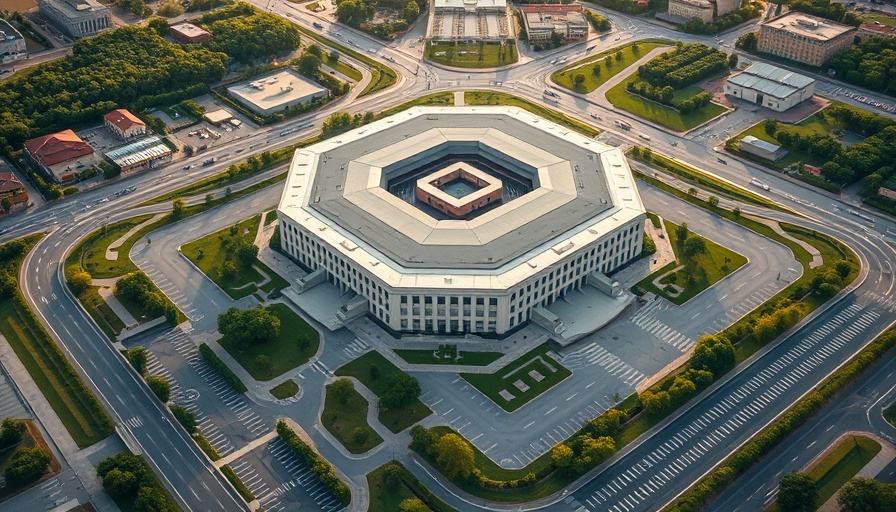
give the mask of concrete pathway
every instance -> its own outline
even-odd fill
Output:
[[[264,445],[270,441],[278,437],[276,430],[273,430],[268,433],[250,442],[250,443],[236,451],[232,452],[225,457],[213,462],[215,467],[219,468],[232,462],[240,458],[247,453],[252,451],[258,447]]]
[[[99,286],[98,293],[112,310],[122,321],[126,327],[135,325],[139,322],[131,314],[114,295],[114,284],[110,286],[102,284],[98,284],[96,280],[92,280],[92,284],[95,286]]]
[[[806,250],[814,259],[809,263],[809,267],[813,269],[823,265],[823,259],[817,248],[804,241],[794,237],[785,231],[781,227],[779,223],[773,220],[749,216],[753,220],[760,222],[769,226],[778,234],[783,237],[798,244]]]
[[[154,215],[153,217],[134,227],[110,244],[105,251],[105,258],[110,261],[116,261],[119,255],[117,249],[125,243],[128,239],[146,226],[156,222],[168,215],[168,212]]]
[[[873,478],[882,470],[896,458],[896,449],[890,443],[875,435],[864,432],[849,432],[845,435],[860,435],[874,440],[880,444],[881,448],[880,452],[857,473],[854,478]],[[837,502],[839,491],[834,494],[817,510],[820,512],[839,512],[840,508]],[[826,449],[824,453],[828,453]]]
[[[650,234],[658,250],[654,254],[636,261],[614,275],[613,279],[617,280],[623,289],[629,289],[645,278],[664,267],[675,260],[674,252],[665,229],[665,225],[661,218],[660,228],[655,228],[650,220],[645,219],[645,233]]]
[[[465,92],[463,91],[457,91],[455,92],[454,93],[454,106],[464,106],[465,104]]]

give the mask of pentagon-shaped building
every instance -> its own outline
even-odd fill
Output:
[[[326,280],[358,295],[369,316],[394,333],[471,334],[501,336],[529,322],[535,308],[543,307],[590,282],[607,283],[605,275],[637,257],[642,249],[644,209],[622,150],[597,142],[516,107],[416,107],[295,152],[278,209],[283,250],[310,273],[299,284],[299,288]]]

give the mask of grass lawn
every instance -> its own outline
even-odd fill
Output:
[[[382,443],[383,439],[370,426],[367,422],[367,417],[369,406],[368,401],[356,391],[352,390],[349,398],[343,405],[334,395],[331,384],[326,389],[326,395],[324,408],[321,414],[321,421],[324,427],[332,434],[352,453],[357,454],[366,452]],[[362,443],[353,442],[352,433],[358,428],[368,431],[368,438]]]
[[[269,391],[276,398],[282,400],[295,396],[299,390],[299,386],[294,381],[290,379],[276,386]]]
[[[237,235],[231,235],[231,226],[193,241],[181,247],[181,252],[233,299],[239,299],[255,293],[258,289],[255,283],[260,283],[263,279],[262,275],[254,268],[240,268],[238,277],[228,279],[221,275],[220,269],[225,262],[230,259],[235,261],[235,256],[226,244],[234,242],[237,236],[250,243],[254,242],[255,237],[261,218],[260,214],[248,219],[237,223]],[[257,260],[252,265],[260,268],[271,277],[271,282],[261,288],[266,290],[287,287],[288,283],[264,264]]]
[[[862,20],[868,23],[873,23],[876,21],[882,25],[892,27],[896,27],[896,18],[891,17],[882,15],[873,14],[863,15]]]
[[[491,105],[514,106],[522,108],[548,120],[576,131],[588,137],[594,137],[599,134],[600,130],[560,112],[512,95],[498,92],[482,91],[466,91],[465,96],[465,104],[470,106],[477,105]]]
[[[725,107],[712,103],[696,111],[684,115],[668,106],[649,101],[637,95],[627,92],[626,84],[633,80],[638,81],[636,71],[606,92],[606,97],[614,106],[638,116],[676,131],[682,132],[693,128],[726,112]],[[675,100],[679,101],[703,92],[699,87],[692,86],[675,92]]]
[[[809,470],[807,474],[816,481],[818,490],[818,497],[815,507],[819,507],[832,496],[863,467],[881,450],[880,444],[874,440],[863,436],[847,436],[839,441],[834,447]]]
[[[336,376],[349,376],[354,377],[379,397],[383,395],[388,387],[386,383],[389,374],[401,371],[377,351],[371,351],[337,369],[335,373]],[[406,429],[432,414],[431,410],[417,398],[410,404],[402,408],[390,410],[379,410],[378,417],[379,421],[391,431],[397,433]],[[371,378],[371,370],[375,366],[379,373],[377,378]]]
[[[266,308],[281,320],[280,334],[276,340],[262,344],[253,344],[246,347],[239,347],[232,341],[225,337],[219,340],[220,345],[255,379],[261,381],[266,381],[278,376],[305,363],[317,352],[319,344],[319,333],[284,304],[274,304]],[[256,362],[256,358],[261,355],[266,355],[270,360],[270,367],[259,366]]]
[[[82,240],[67,258],[66,263],[67,267],[78,263],[95,278],[111,278],[121,276],[137,270],[136,266],[132,263],[128,255],[132,246],[142,235],[142,230],[131,237],[121,246],[117,249],[118,259],[114,261],[106,260],[105,253],[108,246],[134,227],[151,218],[153,215],[142,215],[105,226],[105,235],[102,229],[95,231]]]
[[[892,404],[883,410],[883,417],[892,425],[896,426],[896,404]]]
[[[450,106],[454,105],[454,92],[440,92],[419,97],[402,104],[376,113],[375,119],[379,120],[403,111],[415,106]]]
[[[124,323],[115,313],[98,293],[99,287],[90,286],[79,298],[86,310],[91,317],[110,340],[115,340],[116,336],[126,327]]]
[[[578,61],[552,74],[550,79],[556,84],[578,93],[590,93],[657,47],[666,46],[660,42],[650,43],[638,42],[638,52],[634,51],[631,44],[618,48],[611,49]],[[586,80],[581,84],[575,84],[573,77],[578,74],[582,74]],[[616,51],[622,51],[622,61],[615,60]],[[612,65],[608,68],[604,62],[607,56],[611,57]],[[593,69],[595,65],[599,66],[600,74],[595,76]]]
[[[368,512],[394,512],[399,510],[400,503],[405,500],[416,497],[420,498],[432,512],[458,512],[454,509],[439,499],[402,465],[395,460],[368,473],[367,480],[370,491],[370,501]],[[395,486],[390,486],[382,480],[388,465],[394,465],[399,468],[400,480]]]
[[[356,82],[360,82],[363,77],[362,73],[354,67],[347,63],[340,60],[334,65],[328,58],[325,58],[324,64],[331,67],[340,73],[341,73]]]
[[[17,444],[0,451],[0,474],[4,474],[14,454],[21,449],[28,449],[37,446],[47,453],[51,455],[51,461],[46,473],[40,478],[35,481],[24,486],[15,488],[7,487],[0,489],[0,503],[10,497],[38,484],[43,479],[60,471],[60,465],[58,461],[42,436],[39,430],[32,420],[23,420],[27,428],[22,440]]]
[[[458,365],[487,366],[504,355],[498,352],[478,352],[458,351],[456,346],[452,345],[441,345],[438,350],[417,350],[413,349],[395,350],[396,354],[410,364],[435,364]]]
[[[425,58],[433,62],[461,68],[487,68],[503,66],[515,63],[518,59],[516,46],[512,41],[507,44],[495,43],[482,42],[469,43],[465,42],[426,42]]]
[[[464,379],[502,408],[509,412],[515,411],[544,392],[565,379],[573,373],[547,355],[552,351],[546,345],[542,345],[530,351],[493,374],[460,374]],[[518,381],[522,381],[529,389],[525,391],[520,390],[513,384]],[[499,394],[503,390],[508,391],[514,397],[508,401]],[[528,374],[533,371],[537,371],[542,377],[540,381]]]
[[[274,222],[278,219],[276,210],[272,210],[265,213],[264,224],[264,226],[268,226]]]
[[[683,304],[696,295],[725,277],[747,263],[747,259],[743,256],[720,245],[708,239],[702,237],[706,244],[707,252],[696,257],[695,268],[699,269],[691,282],[687,281],[686,269],[682,269],[662,280],[662,284],[674,283],[685,288],[680,295],[674,296],[663,288],[656,287],[652,281],[657,277],[680,265],[682,259],[679,253],[677,238],[675,231],[678,225],[664,220],[667,233],[678,262],[672,262],[641,281],[636,285],[642,289],[650,291],[678,305]],[[698,235],[691,232],[689,237]],[[704,277],[701,272],[706,272]]]

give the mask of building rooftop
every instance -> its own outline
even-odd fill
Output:
[[[747,135],[741,139],[741,143],[745,143],[747,144],[773,153],[781,149],[781,146],[776,145],[772,143],[755,137],[751,135]]]
[[[157,136],[150,136],[122,146],[113,149],[105,153],[105,156],[120,167],[125,167],[151,159],[160,157],[171,153],[171,149]]]
[[[681,4],[685,4],[701,8],[712,8],[713,4],[708,0],[669,0]]]
[[[0,194],[7,194],[23,188],[21,181],[16,177],[14,173],[6,171],[0,171]]]
[[[51,166],[69,160],[94,153],[93,148],[81,139],[70,128],[63,131],[29,140],[24,143],[26,148],[43,166]]]
[[[434,0],[434,7],[437,9],[476,9],[491,8],[495,9],[502,8],[506,8],[506,0]]]
[[[202,36],[211,34],[209,32],[193,24],[189,23],[179,23],[170,27],[170,30],[177,32],[185,36],[190,38]]]
[[[514,107],[417,107],[295,152],[278,210],[344,255],[395,286],[427,286],[448,284],[460,287],[500,287],[562,259],[566,252],[585,245],[643,214],[643,207],[622,152]],[[500,165],[516,176],[529,176],[535,189],[468,220],[438,220],[387,191],[387,183],[449,160],[474,161],[475,155]]]
[[[71,17],[76,17],[85,12],[96,11],[107,11],[108,8],[96,0],[39,0],[39,3],[45,3],[51,5]]]
[[[754,63],[742,72],[729,78],[729,83],[756,90],[764,94],[783,99],[793,93],[810,85],[816,81],[812,78],[764,63]]]
[[[126,131],[135,126],[145,127],[145,123],[135,115],[124,109],[116,109],[104,115],[104,119],[117,126],[124,131]]]
[[[841,24],[821,18],[794,11],[792,11],[784,15],[770,20],[762,24],[763,27],[768,27],[820,41],[825,41],[833,39],[845,33],[855,30],[855,27]]]
[[[15,27],[14,27],[5,20],[0,17],[0,39],[8,41],[13,40],[19,39],[23,39],[23,37]]]
[[[525,15],[526,21],[526,25],[532,28],[551,28],[556,25],[573,23],[578,24],[586,24],[587,22],[583,13],[583,8],[578,5],[525,5],[520,7],[521,12]]]
[[[212,111],[206,112],[203,116],[204,119],[210,123],[215,124],[219,124],[233,119],[233,115],[228,111],[224,109],[219,109]]]
[[[318,84],[304,77],[291,69],[283,69],[275,73],[263,76],[249,82],[244,82],[228,87],[228,92],[243,102],[256,106],[260,110],[269,111],[296,100],[314,94],[323,93],[327,91]]]

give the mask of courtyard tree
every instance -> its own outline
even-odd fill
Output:
[[[321,62],[320,58],[314,55],[306,54],[299,59],[298,70],[302,75],[313,79],[319,75]]]
[[[4,473],[7,486],[14,488],[18,488],[34,481],[41,477],[47,470],[51,461],[51,456],[38,446],[31,448],[23,448],[18,450],[12,457],[11,461],[7,466]]]
[[[354,384],[351,380],[344,378],[339,378],[331,386],[334,397],[341,405],[346,405],[355,392]]]
[[[421,389],[417,379],[402,372],[395,372],[388,375],[386,381],[387,389],[380,398],[379,405],[388,409],[394,409],[402,407],[409,404],[420,395]]]
[[[442,436],[436,444],[435,450],[436,452],[437,463],[445,474],[452,479],[457,477],[466,478],[475,471],[474,454],[472,449],[468,442],[461,437],[453,433],[449,433]]]
[[[682,249],[682,256],[689,262],[694,262],[698,255],[705,254],[707,250],[705,241],[702,237],[696,236],[688,237],[685,242]]]
[[[264,343],[279,337],[281,323],[278,317],[262,306],[243,310],[233,307],[218,316],[218,329],[221,334],[240,345],[252,343]]]

